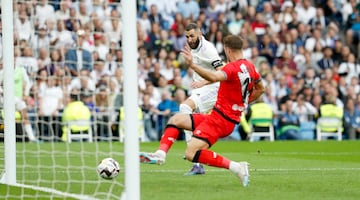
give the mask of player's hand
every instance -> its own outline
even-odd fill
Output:
[[[195,81],[191,83],[191,88],[195,88],[194,89],[203,87],[205,84],[205,82],[203,81]]]
[[[190,48],[188,44],[186,44],[185,48],[181,50],[181,54],[185,59],[186,63],[191,67],[192,63],[192,56],[190,50]]]

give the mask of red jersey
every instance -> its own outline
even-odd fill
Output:
[[[215,104],[215,109],[221,112],[225,117],[237,122],[240,120],[241,112],[245,110],[247,106],[250,95],[256,82],[260,81],[260,74],[256,70],[254,65],[249,61],[245,59],[241,59],[235,62],[231,62],[224,66],[222,70],[227,77],[225,81],[221,81],[219,87],[217,100]]]

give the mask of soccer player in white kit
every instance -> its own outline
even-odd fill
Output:
[[[18,97],[15,96],[14,98],[15,104],[15,110],[20,112],[23,119],[25,132],[27,135],[30,142],[36,142],[38,141],[34,134],[27,114],[27,109],[26,104],[23,100]]]
[[[222,65],[222,61],[214,45],[203,37],[201,32],[198,26],[194,23],[189,23],[185,28],[185,33],[187,40],[187,45],[189,45],[193,59],[193,64],[212,70],[218,70]],[[213,107],[217,99],[217,95],[219,84],[219,82],[211,83],[207,81],[195,72],[193,74],[193,82],[191,86],[193,89],[191,93],[191,96],[182,103],[180,105],[179,109],[180,113],[189,114],[195,112],[205,113],[209,113]],[[190,171],[185,175],[191,175],[204,174],[205,172],[203,166],[198,163],[195,163]],[[183,130],[185,131],[186,142],[189,142],[192,136],[192,131]]]

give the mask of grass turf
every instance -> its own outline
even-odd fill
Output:
[[[186,144],[181,141],[175,143],[168,155],[166,164],[162,166],[141,164],[141,199],[146,200],[150,199],[155,200],[181,200],[186,199],[203,200],[252,199],[256,200],[271,199],[311,200],[315,199],[354,200],[360,198],[360,141],[345,141],[339,142],[330,140],[325,142],[307,141],[296,141],[256,142],[252,143],[232,141],[220,141],[211,149],[233,160],[250,162],[250,186],[244,189],[235,175],[226,170],[206,166],[206,175],[196,176],[182,176],[190,168],[192,164],[182,159]],[[25,184],[34,184],[39,180],[48,180],[40,185],[71,193],[78,194],[82,193],[102,199],[114,198],[120,195],[124,187],[124,170],[113,182],[99,179],[95,171],[97,161],[95,158],[105,157],[112,150],[123,151],[123,143],[113,143],[110,149],[108,143],[74,143],[67,145],[60,143],[51,144],[44,143],[39,145],[35,144],[17,145],[17,151],[24,154],[18,156],[17,180],[23,179]],[[16,187],[11,187],[0,184],[0,199],[49,199],[49,193]],[[140,151],[154,151],[159,143],[140,143]],[[48,154],[37,156],[35,152],[46,152],[56,148],[57,155],[52,157]],[[69,163],[76,167],[65,175],[63,167]],[[111,154],[123,166],[124,157],[120,154]],[[0,152],[0,169],[3,169],[3,152]],[[27,167],[35,166],[39,163],[46,167],[26,169]],[[60,195],[54,195],[52,199],[72,199],[64,198]],[[74,155],[66,156],[60,152],[73,152]],[[71,184],[66,183],[67,179],[72,179]],[[110,191],[114,196],[106,196]],[[52,165],[56,166],[55,170],[50,169]],[[20,166],[25,161],[26,166]],[[103,150],[96,153],[96,149]],[[30,170],[34,173],[26,173]],[[56,179],[56,183],[50,182]]]

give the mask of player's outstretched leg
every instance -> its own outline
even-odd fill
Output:
[[[139,158],[140,158],[140,162],[146,164],[156,164],[161,165],[165,163],[165,158],[161,156],[160,155],[155,153],[151,153],[141,152]]]
[[[234,163],[235,166],[230,167],[230,170],[237,175],[241,182],[244,187],[246,187],[248,186],[250,181],[249,178],[250,174],[249,173],[249,163],[247,162],[237,162],[239,163]]]
[[[191,151],[187,151],[186,154],[188,160],[193,162],[197,162],[205,164],[209,166],[228,169],[236,175],[240,180],[243,186],[246,187],[248,186],[250,181],[249,178],[250,174],[249,173],[249,163],[247,162],[235,162],[212,151],[207,149],[203,149],[197,151],[193,157]]]
[[[180,133],[180,129],[176,126],[171,124],[168,124],[165,129],[164,133],[161,139],[159,148],[158,149],[155,153],[151,153],[141,152],[139,156],[140,161],[141,163],[150,164],[156,164],[161,165],[165,163],[166,155],[169,150],[178,137]]]

